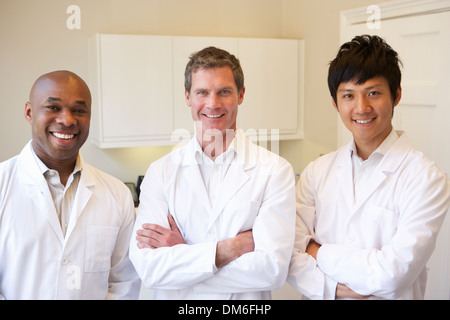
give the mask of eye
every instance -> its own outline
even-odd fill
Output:
[[[370,93],[369,91],[369,96],[375,96],[380,94],[380,92],[376,91],[371,91]]]
[[[51,111],[57,111],[59,110],[59,106],[53,105],[49,105],[45,106],[45,108]]]
[[[200,90],[195,93],[200,96],[204,96],[207,95],[207,91],[205,90]]]
[[[354,96],[352,94],[348,93],[346,94],[344,94],[343,97],[345,99],[350,99]]]

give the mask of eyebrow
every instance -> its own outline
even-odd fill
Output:
[[[49,102],[62,102],[62,99],[61,98],[53,97],[48,97],[46,101]],[[80,105],[85,106],[87,107],[87,103],[83,100],[79,100],[75,101],[75,103]]]
[[[50,102],[57,101],[62,101],[62,99],[53,97],[48,97],[46,101]]]
[[[76,102],[74,103],[79,104],[84,106],[87,107],[87,106],[86,102],[81,100],[74,101]]]
[[[363,90],[371,90],[373,89],[382,86],[379,84],[375,84],[373,85],[372,85],[368,87],[364,87]],[[355,91],[354,89],[344,88],[343,89],[339,89],[338,92],[350,92]]]

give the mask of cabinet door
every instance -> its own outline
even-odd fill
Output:
[[[196,37],[173,37],[173,67],[174,72],[173,76],[174,100],[174,123],[175,129],[186,131],[187,134],[192,136],[194,127],[190,109],[187,105],[185,100],[184,77],[185,67],[189,60],[190,55],[207,47],[214,46],[227,51],[237,56],[238,50],[238,42],[237,38]]]
[[[91,134],[95,143],[101,147],[127,147],[164,144],[176,144],[182,139],[192,137],[194,126],[190,110],[186,105],[184,91],[184,71],[190,55],[208,46],[215,46],[229,51],[240,59],[244,71],[246,90],[243,103],[240,107],[238,117],[238,126],[244,129],[278,129],[281,139],[302,138],[302,124],[303,60],[303,41],[274,39],[251,39],[200,37],[179,37],[116,35],[96,35],[92,42],[91,66],[94,102],[93,116],[95,124]]]
[[[299,95],[302,87],[299,77],[302,73],[302,62],[299,47],[303,48],[303,42],[298,40],[274,39],[252,39],[240,38],[239,43],[239,56],[244,73],[246,90],[243,103],[239,108],[238,125],[244,129],[266,129],[270,130],[278,129],[281,137],[300,138],[301,127]]]
[[[130,146],[139,141],[149,141],[168,138],[173,130],[172,51],[172,42],[171,37],[106,35],[99,35],[99,48],[100,79],[99,92],[100,102],[101,142],[106,145],[111,144],[115,146]]]

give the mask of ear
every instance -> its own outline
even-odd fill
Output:
[[[238,105],[242,104],[242,103],[244,99],[245,90],[245,86],[243,87],[242,88],[239,93],[238,101]]]
[[[25,106],[24,115],[27,121],[31,126],[32,123],[32,108],[30,102],[26,102]]]
[[[402,94],[402,90],[401,85],[397,90],[396,100],[394,102],[394,107],[396,107],[399,103],[401,99]]]
[[[340,112],[339,111],[337,104],[337,103],[333,97],[332,98],[332,103],[334,107],[336,110],[336,111]]]
[[[185,90],[185,100],[188,107],[191,107],[190,94],[189,92]]]

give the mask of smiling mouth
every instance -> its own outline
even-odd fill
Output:
[[[375,120],[377,118],[375,117],[373,118],[372,118],[365,120],[354,120],[356,123],[361,124],[366,124],[371,122]]]
[[[210,118],[214,118],[212,119],[216,118],[219,118],[223,116],[224,114],[213,115],[203,114],[205,117]]]
[[[69,140],[74,138],[75,136],[75,134],[66,134],[55,132],[50,133],[57,138],[60,139],[65,140]]]

